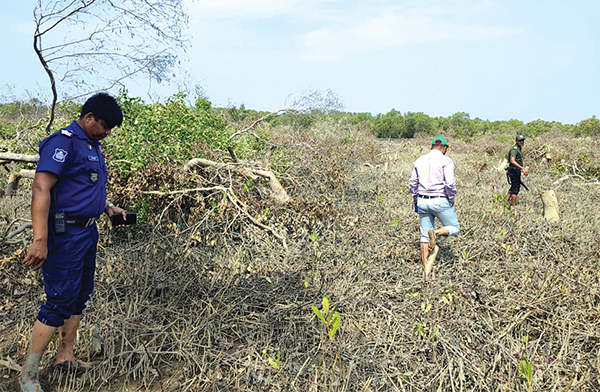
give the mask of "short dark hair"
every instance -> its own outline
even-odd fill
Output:
[[[80,118],[82,118],[88,113],[92,113],[97,122],[103,120],[108,128],[113,128],[122,124],[123,118],[123,114],[121,109],[115,98],[108,94],[103,92],[94,95],[87,100],[84,104],[81,111]]]

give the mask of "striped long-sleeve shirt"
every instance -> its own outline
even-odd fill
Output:
[[[446,196],[452,204],[456,195],[456,187],[454,173],[454,164],[452,159],[443,154],[440,150],[432,149],[429,153],[422,156],[415,161],[409,184],[409,190],[415,201],[419,195],[436,196]]]

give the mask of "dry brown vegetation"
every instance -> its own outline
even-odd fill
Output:
[[[552,134],[525,142],[524,155],[531,174],[525,180],[531,191],[522,191],[518,208],[505,209],[506,179],[495,167],[511,144],[489,137],[467,144],[450,138],[459,191],[457,208],[462,230],[458,236],[438,241],[441,248],[433,279],[424,282],[418,249],[418,220],[406,187],[413,161],[428,149],[429,137],[393,141],[377,140],[354,129],[334,130],[336,126],[317,124],[312,131],[285,129],[274,134],[272,141],[278,148],[280,164],[289,167],[279,178],[294,201],[278,208],[244,180],[223,172],[182,173],[177,166],[154,165],[127,184],[111,183],[113,198],[122,205],[166,184],[172,190],[224,184],[240,202],[235,206],[222,190],[151,196],[155,207],[148,224],[132,229],[110,230],[103,219],[95,292],[81,327],[77,354],[96,363],[93,371],[78,377],[59,374],[51,368],[55,348],[52,344],[43,361],[42,380],[46,391],[513,391],[600,391],[599,186],[590,180],[598,178],[600,141]],[[21,362],[43,291],[40,274],[25,270],[21,265],[25,244],[0,242],[0,360]],[[0,233],[9,233],[29,218],[29,193],[24,180],[18,195],[0,200]],[[341,313],[341,328],[330,340],[311,306],[321,307],[323,293],[330,299],[332,311]],[[544,222],[537,190],[557,190],[561,222]],[[16,372],[1,366],[0,391],[11,391]],[[518,369],[525,357],[533,368],[530,384]],[[13,237],[29,241],[30,230]],[[581,175],[552,184],[565,175]],[[553,157],[549,163],[541,160],[548,153]]]

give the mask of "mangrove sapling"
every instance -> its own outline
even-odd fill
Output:
[[[263,355],[264,353],[267,357],[268,362],[271,367],[275,370],[276,370],[282,381],[285,386],[286,382],[284,378],[282,373],[281,372],[282,368],[281,361],[281,352],[280,354],[279,350],[275,356],[270,355],[266,350],[263,350]]]
[[[325,340],[327,340],[329,348],[329,356],[333,371],[337,362],[338,356],[333,354],[333,338],[340,327],[341,319],[339,312],[334,312],[330,310],[330,301],[327,295],[323,294],[322,305],[323,313],[316,306],[312,306],[312,310],[323,324],[325,328]],[[323,365],[325,365],[325,345],[323,348]]]
[[[522,381],[526,381],[527,383],[528,388],[528,392],[532,392],[532,380],[533,370],[532,366],[530,362],[526,356],[522,356],[522,357],[519,363],[519,372],[523,375],[519,377]]]

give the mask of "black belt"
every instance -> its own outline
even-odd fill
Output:
[[[86,218],[80,217],[66,217],[65,222],[67,226],[78,227],[85,227],[83,228],[89,227],[95,223],[97,219],[97,217]],[[54,227],[54,216],[50,215],[48,221],[49,219],[49,225],[50,227]]]
[[[431,199],[438,198],[444,198],[447,196],[432,196],[422,195],[418,195],[419,198]]]
[[[95,217],[88,218],[72,217],[68,217],[65,219],[65,223],[69,226],[78,227],[85,227],[83,228],[89,227],[95,223],[97,218]]]

